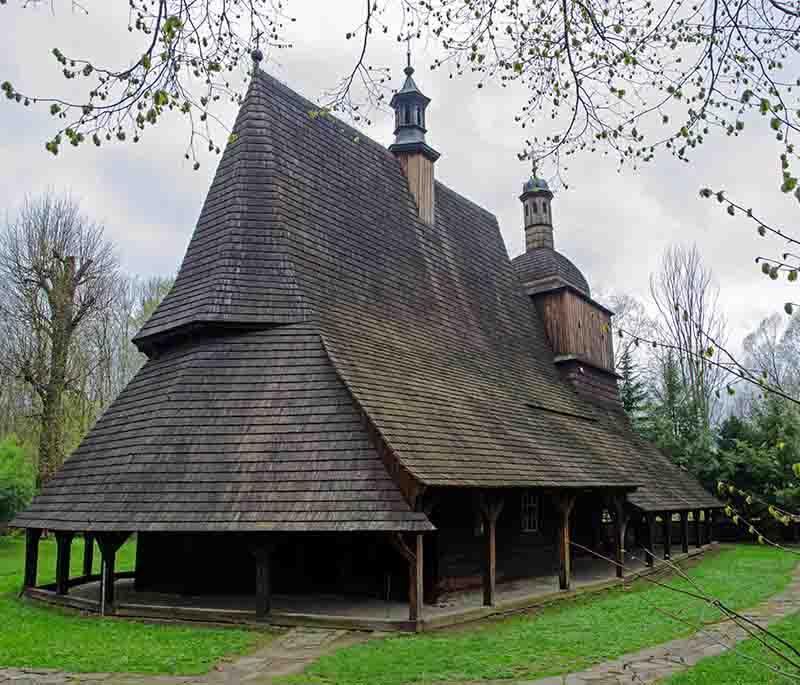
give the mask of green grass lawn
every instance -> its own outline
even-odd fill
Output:
[[[722,683],[726,685],[783,685],[796,684],[800,676],[800,672],[773,655],[756,641],[751,639],[740,643],[734,651],[730,651],[720,656],[705,659],[692,668],[663,681],[663,685],[718,685]],[[770,630],[794,645],[800,645],[800,614],[796,614],[770,626]],[[773,672],[763,665],[765,662],[794,677],[786,677]],[[757,659],[759,663],[750,660]]]
[[[535,613],[458,631],[394,637],[363,643],[321,658],[301,676],[287,679],[290,683],[315,683],[329,685],[400,685],[441,681],[473,681],[497,679],[531,679],[581,670],[593,664],[691,633],[692,629],[658,611],[665,610],[691,621],[715,621],[719,613],[706,604],[641,580],[629,590],[616,589],[602,595],[588,596]],[[756,546],[739,546],[722,552],[705,560],[688,573],[707,591],[733,607],[751,606],[782,589],[789,582],[795,561],[793,556],[771,548]],[[685,588],[685,581],[670,578],[669,584]]]
[[[206,672],[223,657],[242,653],[269,639],[269,633],[228,628],[218,629],[161,624],[153,624],[81,615],[35,604],[17,597],[22,581],[24,550],[24,538],[0,536],[0,667],[56,668],[74,672],[138,672],[152,674],[192,675]],[[39,583],[53,582],[55,573],[55,543],[51,538],[40,542]],[[118,570],[132,570],[135,557],[135,545],[128,543],[119,551]],[[78,539],[73,542],[71,566],[73,575],[81,575],[83,541]],[[99,551],[95,548],[95,570],[99,573]]]

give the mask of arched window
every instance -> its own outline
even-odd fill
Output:
[[[420,106],[415,108],[416,114],[416,123],[417,125],[422,126],[421,110]]]
[[[404,123],[409,124],[411,123],[411,109],[407,104],[404,108]]]

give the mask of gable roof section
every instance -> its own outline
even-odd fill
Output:
[[[261,331],[208,338],[174,349],[147,363],[97,423],[89,435],[14,525],[68,530],[237,531],[367,530],[420,531],[433,529],[424,514],[412,512],[369,441],[360,416],[325,353],[315,328],[306,324],[294,324]]]

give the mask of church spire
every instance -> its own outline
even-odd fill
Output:
[[[399,160],[402,170],[408,181],[409,189],[416,203],[419,217],[428,224],[433,224],[435,220],[435,196],[434,163],[439,158],[439,153],[430,147],[425,141],[426,125],[426,109],[430,101],[419,89],[413,78],[414,70],[411,64],[410,47],[407,53],[407,65],[404,70],[405,80],[401,88],[393,95],[390,105],[395,110],[395,141],[389,148]]]
[[[411,64],[410,48],[407,54],[407,65],[404,70],[405,80],[401,88],[394,95],[389,103],[395,112],[395,142],[390,148],[394,153],[416,151],[424,154],[433,161],[439,156],[437,152],[428,146],[425,141],[426,125],[426,109],[431,100],[420,91],[413,78],[414,70]]]

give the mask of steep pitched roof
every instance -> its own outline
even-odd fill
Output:
[[[281,176],[276,149],[282,144],[270,119],[264,115],[256,89],[250,88],[233,128],[238,142],[228,145],[222,157],[173,288],[133,340],[145,352],[153,339],[196,329],[203,325],[260,327],[266,324],[285,324],[306,320],[308,308],[298,289],[289,252],[289,238],[279,215]]]
[[[384,467],[377,446],[422,484],[437,486],[639,487],[636,503],[648,509],[662,506],[667,482],[678,482],[679,470],[670,464],[645,473],[642,446],[611,419],[584,401],[557,375],[547,337],[509,261],[495,217],[437,182],[436,219],[433,226],[421,222],[398,161],[388,150],[332,117],[309,117],[315,106],[261,71],[251,84],[173,289],[135,340],[154,356],[110,408],[34,504],[15,521],[16,525],[91,530],[425,530],[431,526],[423,514],[411,511]],[[683,507],[703,506],[696,491],[689,489]]]
[[[15,525],[90,531],[118,530],[155,531],[236,530],[240,531],[293,530],[431,530],[425,514],[412,512],[371,444],[360,415],[326,355],[315,327],[296,323],[266,330],[205,338],[175,348],[146,363],[30,507],[15,520]]]

